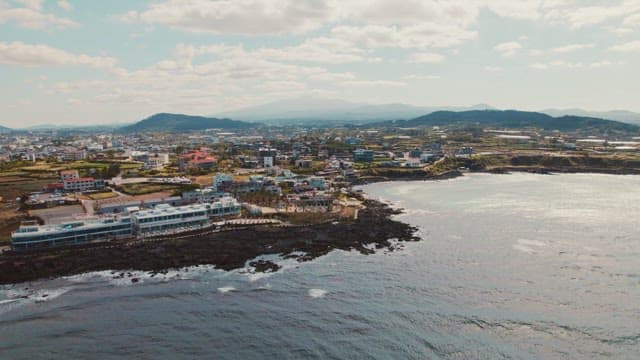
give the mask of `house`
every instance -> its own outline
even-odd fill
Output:
[[[196,168],[202,170],[210,170],[217,166],[217,158],[211,156],[207,150],[202,149],[200,150],[192,151],[186,154],[182,155],[179,159],[179,171],[185,171],[190,168]]]
[[[85,150],[80,150],[72,148],[68,148],[63,151],[61,155],[59,156],[62,161],[74,161],[85,160],[87,157],[87,151]]]
[[[68,179],[63,182],[63,187],[65,191],[82,192],[92,190],[99,190],[104,189],[105,183],[103,179],[95,179],[91,177],[80,178]]]
[[[64,190],[64,184],[62,183],[51,183],[44,185],[43,190],[43,191],[47,193],[60,192]]]
[[[422,154],[423,153],[421,149],[417,148],[415,148],[410,151],[408,155],[411,158],[420,158]]]
[[[267,148],[260,148],[258,151],[258,157],[260,164],[264,167],[271,167],[275,165],[277,153],[277,149],[269,147],[265,147]]]
[[[62,181],[80,178],[79,177],[79,173],[78,170],[62,170],[64,171],[60,171],[61,182]]]
[[[309,185],[313,188],[319,190],[325,190],[328,186],[327,187],[327,182],[324,178],[320,177],[310,177],[309,180]]]
[[[374,152],[373,150],[361,149],[356,149],[353,153],[353,158],[355,162],[372,162],[374,158]]]
[[[360,138],[348,137],[344,141],[346,145],[362,145],[364,141]]]
[[[203,189],[196,189],[191,191],[183,192],[182,195],[183,204],[214,202],[222,198],[230,196],[230,194],[225,192],[220,192],[213,188],[207,188]]]
[[[151,169],[160,169],[162,168],[169,163],[169,154],[165,153],[160,154],[156,153],[157,154],[147,156],[147,157],[144,161],[144,169],[150,170]]]
[[[420,161],[423,163],[430,163],[438,159],[438,155],[434,154],[427,153],[423,153],[420,157]]]
[[[311,168],[313,165],[313,160],[311,159],[299,159],[295,161],[295,166],[299,168]]]
[[[213,179],[213,184],[212,184],[214,189],[219,190],[222,188],[226,188],[232,185],[233,181],[233,176],[223,173],[218,173]]]

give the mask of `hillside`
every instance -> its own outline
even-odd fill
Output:
[[[375,124],[381,126],[385,125],[406,127],[429,126],[435,126],[476,124],[514,129],[527,128],[538,128],[546,130],[559,130],[563,131],[586,130],[609,131],[637,132],[640,128],[635,125],[597,118],[576,116],[569,116],[553,117],[542,113],[511,110],[473,110],[460,112],[444,111],[438,111],[406,121],[390,121]]]
[[[136,123],[131,125],[125,126],[119,129],[120,132],[166,131],[171,132],[176,132],[211,129],[237,129],[254,127],[255,124],[227,119],[222,119],[180,114],[160,113],[151,116]]]
[[[13,130],[7,127],[1,126],[0,127],[0,133],[7,133],[12,131]]]

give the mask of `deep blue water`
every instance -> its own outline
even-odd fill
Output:
[[[366,192],[407,210],[399,219],[419,226],[423,241],[406,244],[401,250],[365,256],[358,253],[337,251],[308,263],[284,262],[285,270],[271,275],[252,275],[242,271],[224,272],[205,267],[176,270],[157,277],[136,273],[143,281],[133,285],[129,279],[114,279],[110,272],[86,274],[66,278],[4,287],[0,291],[0,359],[105,358],[219,358],[223,359],[304,358],[446,359],[555,358],[640,358],[640,177],[597,175],[513,175],[474,175],[447,181],[382,183],[364,186]]]

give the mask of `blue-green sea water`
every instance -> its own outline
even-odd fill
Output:
[[[233,359],[438,359],[585,359],[589,358],[640,359],[640,176],[582,175],[472,175],[447,181],[378,183],[362,187],[367,194],[406,209],[397,219],[418,226],[422,241],[406,244],[398,251],[381,251],[369,256],[339,250],[307,263],[283,260],[284,270],[274,274],[252,274],[246,270],[225,272],[205,266],[173,270],[165,275],[132,274],[142,280],[133,284],[129,278],[115,279],[109,271],[0,287],[0,359],[178,359],[182,358]]]

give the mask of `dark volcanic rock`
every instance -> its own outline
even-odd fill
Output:
[[[260,260],[256,261],[253,261],[248,264],[253,267],[254,267],[255,271],[258,272],[273,272],[278,271],[281,267],[281,266],[277,264],[270,261]]]
[[[112,270],[119,271],[122,278],[126,274],[122,271],[137,270],[155,272],[162,272],[169,268],[176,268],[210,263],[220,269],[229,270],[243,268],[248,261],[267,254],[292,255],[300,261],[311,260],[337,249],[348,251],[354,249],[363,254],[372,254],[371,243],[377,248],[391,248],[390,238],[402,241],[418,241],[414,235],[416,228],[389,218],[398,212],[376,201],[366,200],[366,209],[360,209],[358,219],[347,222],[332,223],[302,227],[277,228],[261,227],[220,232],[211,234],[195,234],[185,237],[163,239],[151,242],[126,242],[46,250],[22,253],[7,253],[0,256],[0,284],[25,282],[43,278],[63,276],[93,271]],[[274,263],[256,261],[253,265],[257,271],[276,271],[280,268]],[[293,254],[303,252],[303,257]]]

